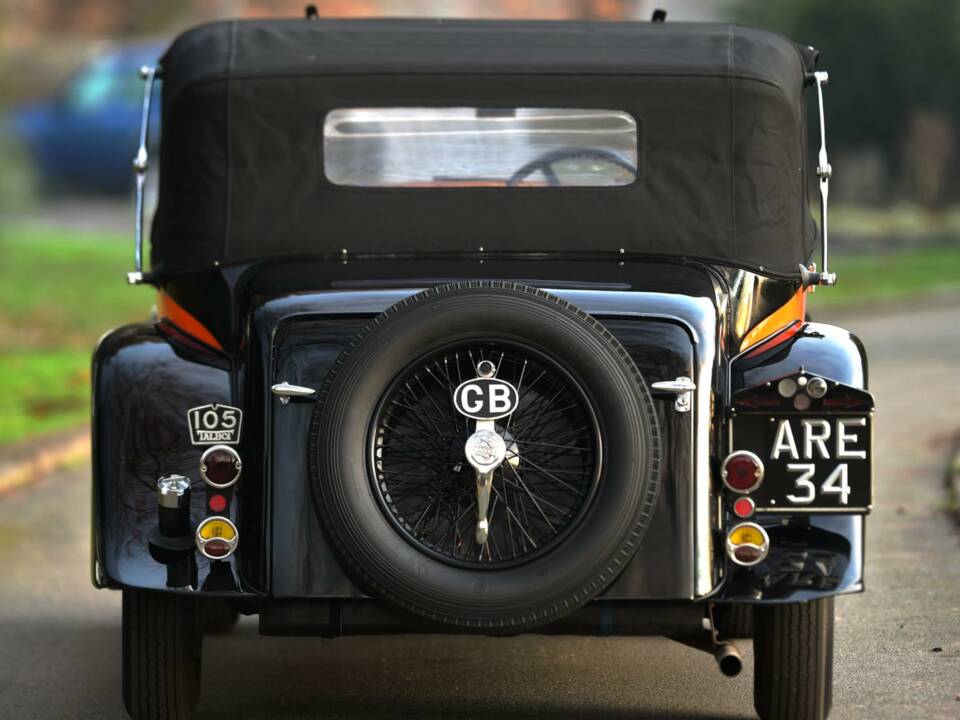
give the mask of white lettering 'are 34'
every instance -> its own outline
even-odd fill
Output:
[[[832,434],[834,441],[835,457],[839,459],[866,459],[866,450],[850,448],[859,442],[859,437],[854,428],[866,426],[866,418],[838,418],[835,435],[830,421],[822,419],[801,419],[801,442],[799,446],[789,419],[781,419],[778,424],[770,457],[777,460],[783,456],[792,460],[830,459],[830,441]]]

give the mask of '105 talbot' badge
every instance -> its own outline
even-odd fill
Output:
[[[235,444],[239,442],[242,417],[242,412],[239,408],[217,404],[209,404],[188,410],[188,422],[190,430],[192,445]]]

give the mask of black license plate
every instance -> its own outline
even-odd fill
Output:
[[[872,505],[872,418],[868,415],[835,415],[816,417],[788,414],[764,414],[738,415],[733,424],[733,449],[749,450],[757,454],[764,464],[763,484],[750,494],[759,512],[830,512],[867,513]]]

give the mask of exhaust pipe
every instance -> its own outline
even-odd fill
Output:
[[[722,673],[728,677],[735,677],[742,671],[742,660],[736,646],[730,642],[719,642],[715,648],[715,658]]]

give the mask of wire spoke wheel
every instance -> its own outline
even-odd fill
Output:
[[[479,341],[447,346],[413,362],[387,390],[374,417],[370,434],[371,475],[381,507],[403,536],[421,550],[448,563],[470,566],[499,566],[521,563],[545,552],[576,526],[591,501],[600,475],[601,445],[597,419],[579,383],[560,365],[537,351],[504,341]],[[477,507],[476,473],[465,457],[464,445],[477,424],[456,411],[452,393],[461,382],[477,377],[476,365],[484,359],[496,365],[496,377],[511,383],[520,394],[516,411],[495,422],[495,430],[503,439],[508,451],[504,462],[494,470],[493,488],[487,518],[491,527],[485,544],[476,541]]]

